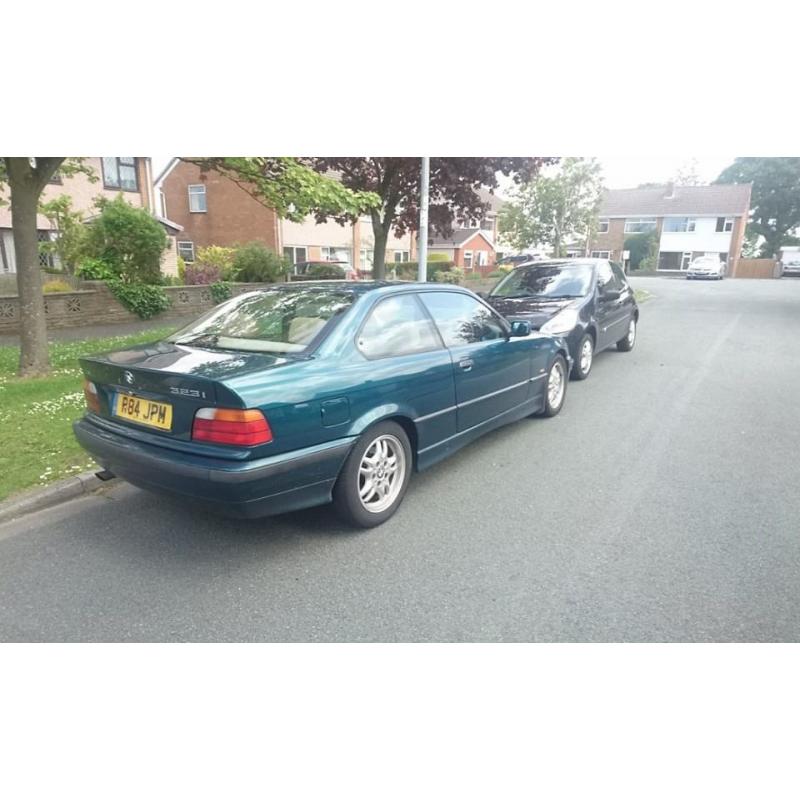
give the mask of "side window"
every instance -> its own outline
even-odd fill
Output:
[[[611,288],[611,283],[613,279],[613,274],[609,262],[601,262],[598,266],[597,270],[598,276],[598,285],[601,290]]]
[[[506,337],[506,329],[497,315],[484,305],[470,296],[453,292],[423,292],[420,296],[431,314],[441,334],[446,346],[450,347],[502,338]]]
[[[412,294],[404,294],[380,300],[370,313],[357,338],[357,345],[362,354],[371,359],[402,355],[431,350],[441,347],[440,343],[432,324],[417,300]]]
[[[627,281],[623,271],[621,267],[618,263],[611,262],[611,268],[615,279],[618,286],[614,288],[623,288],[627,285]]]

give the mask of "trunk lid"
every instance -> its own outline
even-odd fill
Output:
[[[164,341],[79,359],[86,378],[96,385],[100,407],[100,416],[134,431],[187,441],[191,439],[192,424],[197,409],[207,407],[245,408],[244,400],[222,382],[255,371],[277,369],[297,360],[270,354],[215,350],[169,343]],[[138,398],[152,405],[154,424],[146,424],[128,418],[120,412],[123,397],[134,399],[124,401],[125,406]],[[162,427],[158,427],[159,418],[156,408],[160,408]],[[164,404],[169,406],[166,422]]]

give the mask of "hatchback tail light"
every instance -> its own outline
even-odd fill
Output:
[[[248,446],[263,444],[272,441],[272,432],[266,419],[261,411],[250,409],[245,410],[237,409],[203,408],[196,412],[192,429],[192,439],[220,444]]]
[[[87,379],[84,379],[83,387],[87,408],[93,412],[99,414],[100,412],[100,407],[99,396],[95,384]]]

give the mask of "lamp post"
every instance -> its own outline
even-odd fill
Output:
[[[430,168],[429,157],[422,157],[421,162],[420,212],[419,221],[418,246],[418,278],[419,282],[427,282],[427,242],[428,226],[429,174]]]

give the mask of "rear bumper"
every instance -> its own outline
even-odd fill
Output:
[[[105,429],[85,418],[74,423],[73,428],[78,442],[106,469],[141,488],[186,497],[229,516],[251,518],[272,515],[329,502],[334,483],[355,439],[350,437],[258,460],[237,462],[192,455],[143,443]]]

